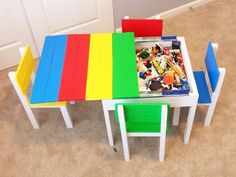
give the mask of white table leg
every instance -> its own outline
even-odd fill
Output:
[[[173,121],[173,126],[178,126],[179,125],[180,111],[180,107],[176,107],[174,108]]]
[[[112,133],[111,124],[109,116],[109,109],[108,111],[105,107],[105,105],[103,105],[103,109],[105,121],[107,132],[109,144],[110,146],[114,146],[113,134]]]
[[[188,116],[185,130],[184,135],[184,143],[187,144],[189,143],[190,136],[192,128],[193,123],[196,110],[197,106],[197,102],[195,105],[190,106]]]
[[[60,106],[60,109],[64,119],[65,123],[68,129],[69,128],[73,128],[73,123],[68,111],[66,106]]]

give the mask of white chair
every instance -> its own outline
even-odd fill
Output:
[[[9,72],[9,77],[13,85],[13,86],[17,93],[23,106],[32,125],[34,129],[39,129],[39,123],[37,119],[35,117],[32,110],[34,108],[60,108],[61,111],[65,122],[68,129],[69,128],[73,128],[73,124],[67,109],[67,102],[57,102],[38,104],[30,104],[27,95],[27,90],[29,86],[30,81],[30,79],[33,85],[35,78],[34,70],[35,62],[31,51],[29,46],[27,45],[26,47],[22,48],[20,48],[20,52],[22,57],[19,65],[16,72]]]
[[[208,109],[205,117],[204,124],[205,126],[209,126],[211,122],[212,118],[215,108],[222,86],[226,71],[225,68],[218,68],[218,67],[214,52],[215,52],[215,54],[218,49],[218,44],[209,42],[205,58],[206,70],[208,72],[200,71],[195,71],[194,74],[195,80],[196,82],[199,95],[198,105],[204,105],[208,106]],[[208,89],[207,85],[207,81],[211,87],[211,89]]]
[[[123,146],[125,160],[128,161],[130,160],[128,141],[128,137],[160,137],[159,156],[159,161],[164,161],[165,147],[166,132],[167,124],[167,118],[168,114],[169,106],[168,104],[156,103],[125,103],[123,104],[116,104],[116,114],[117,122],[119,123]]]
[[[219,68],[216,61],[215,54],[217,52],[218,48],[218,44],[209,42],[205,57],[205,61],[206,71],[194,71],[194,76],[199,94],[198,105],[207,106],[208,106],[208,108],[204,121],[204,125],[206,126],[210,126],[210,125],[215,108],[222,86],[225,75],[226,69],[224,68]],[[175,120],[175,122],[179,122],[179,120]],[[210,85],[210,88],[207,86]],[[175,118],[178,119],[178,117]]]

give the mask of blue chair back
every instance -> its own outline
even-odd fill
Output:
[[[219,71],[218,66],[216,60],[213,49],[211,41],[210,43],[209,41],[208,46],[205,58],[206,69],[208,73],[208,75],[210,82],[211,87],[213,92],[215,91],[217,84],[220,72],[219,74]]]

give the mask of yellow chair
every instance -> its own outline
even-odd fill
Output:
[[[73,124],[67,109],[67,102],[55,102],[51,103],[35,104],[30,104],[27,95],[27,90],[29,86],[30,81],[30,79],[33,85],[35,78],[34,70],[35,64],[35,62],[32,53],[28,44],[27,46],[19,49],[19,50],[21,54],[21,60],[16,72],[9,72],[9,76],[12,83],[18,95],[25,110],[32,125],[34,129],[39,129],[39,123],[37,119],[35,117],[33,113],[32,108],[60,108],[61,111],[65,122],[68,129],[69,128],[73,128]]]

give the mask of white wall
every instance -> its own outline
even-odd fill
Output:
[[[165,11],[172,9],[185,4],[190,3],[197,0],[113,0],[113,9],[115,21],[115,28],[117,28],[121,26],[120,24],[121,20],[125,15],[130,16],[130,18],[145,18],[153,16]]]

